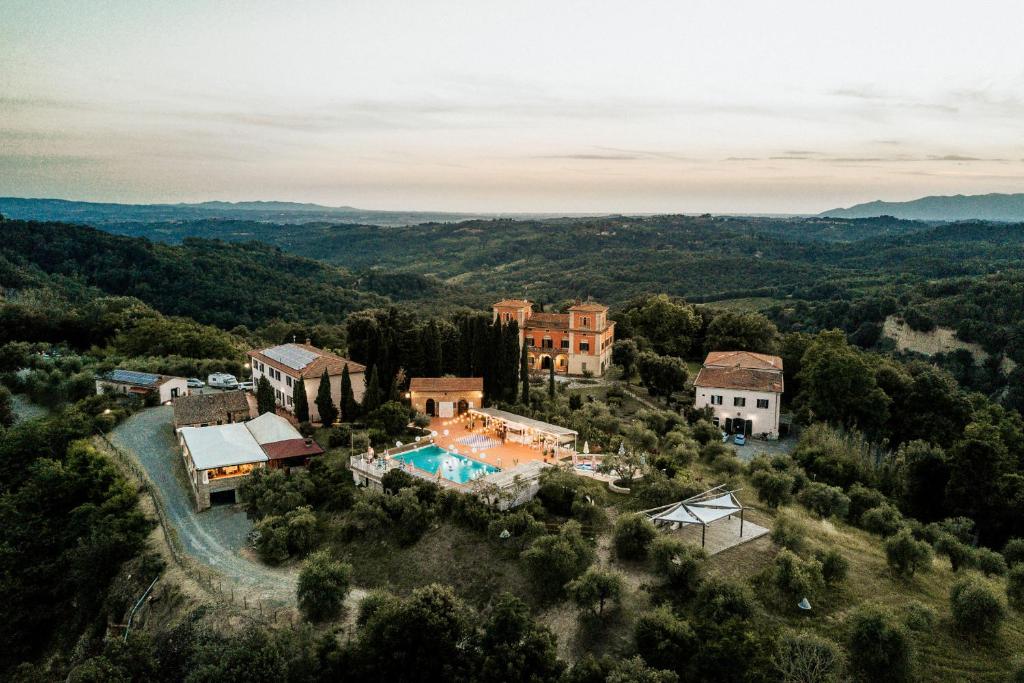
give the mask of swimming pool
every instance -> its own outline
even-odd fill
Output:
[[[467,458],[458,454],[451,453],[434,444],[392,456],[398,460],[411,464],[417,468],[432,474],[436,474],[440,468],[442,478],[459,483],[465,483],[482,476],[499,472],[499,468]]]

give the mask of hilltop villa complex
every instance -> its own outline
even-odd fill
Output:
[[[519,324],[521,343],[526,343],[530,370],[549,370],[552,366],[557,374],[602,376],[611,364],[611,359],[615,322],[608,319],[606,306],[591,301],[578,302],[565,313],[534,312],[531,301],[519,299],[506,299],[492,305],[494,318],[507,322],[514,320]]]

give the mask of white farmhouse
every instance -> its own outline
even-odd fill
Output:
[[[779,428],[781,396],[783,392],[783,363],[778,356],[742,351],[710,352],[694,382],[696,409],[710,407],[713,413],[713,422],[728,433],[740,433],[757,436],[764,435],[770,439],[778,438]]]
[[[332,353],[312,346],[308,339],[306,344],[290,343],[249,352],[253,383],[258,382],[261,377],[266,376],[274,390],[277,405],[294,414],[294,386],[301,377],[304,381],[311,421],[317,422],[321,419],[315,402],[321,377],[326,369],[330,381],[332,399],[337,407],[341,398],[341,379],[344,368],[348,367],[354,398],[357,402],[361,402],[365,391],[365,366]]]

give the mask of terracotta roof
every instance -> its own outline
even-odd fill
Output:
[[[568,314],[554,313],[533,313],[527,320],[525,326],[527,329],[531,327],[543,327],[559,329],[568,329],[569,322],[569,318]]]
[[[783,370],[783,363],[781,358],[773,355],[742,351],[713,351],[708,354],[704,362],[704,366],[737,367],[751,369],[766,369]]]
[[[310,456],[323,454],[325,451],[317,442],[311,439],[308,446],[305,439],[299,438],[262,444],[263,450],[270,460],[276,460],[302,456]]]
[[[746,390],[779,393],[783,393],[783,376],[781,372],[773,370],[759,370],[736,367],[703,367],[694,381],[694,386],[714,388]]]
[[[483,391],[483,377],[442,377],[440,378],[411,378],[410,383],[410,392],[447,392],[470,391]]]
[[[350,374],[354,373],[365,372],[365,366],[322,349],[306,344],[292,343],[266,349],[250,351],[249,355],[272,367],[293,377],[297,376],[307,379],[321,377],[325,368],[330,376],[341,375],[344,367],[347,363]],[[267,356],[265,352],[274,349],[292,347],[301,350],[308,351],[316,356],[311,362],[300,370]]]
[[[249,415],[249,405],[244,391],[228,391],[219,393],[205,394],[197,394],[179,397],[173,400],[174,419],[175,425],[184,425],[219,422],[230,422],[229,416],[235,413],[244,412],[247,419]]]
[[[603,312],[609,309],[608,307],[598,303],[590,301],[587,302],[579,303],[569,308],[569,310],[575,311],[594,312]]]
[[[529,307],[533,304],[528,300],[522,299],[505,299],[493,304],[493,307],[513,307],[518,308]]]

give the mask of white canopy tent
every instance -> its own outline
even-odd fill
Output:
[[[675,525],[702,525],[702,548],[705,543],[707,525],[716,521],[736,514],[740,515],[740,537],[743,537],[744,509],[734,494],[739,490],[723,491],[724,485],[720,485],[688,499],[643,511],[656,526]]]

